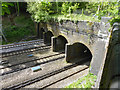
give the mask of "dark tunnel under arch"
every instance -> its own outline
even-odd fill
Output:
[[[51,45],[51,37],[54,36],[52,32],[50,31],[46,31],[48,32],[45,32],[43,37],[44,39],[44,44]]]
[[[41,28],[39,34],[40,32],[40,39],[43,39],[43,36],[45,32],[44,28]]]
[[[66,58],[67,56],[66,61],[69,62],[74,62],[72,63],[77,62],[78,62],[83,59],[86,58],[87,58],[86,61],[91,61],[92,59],[92,54],[88,47],[85,45],[79,42],[76,42],[71,45],[67,45],[66,50]]]
[[[65,52],[66,43],[68,43],[67,39],[63,36],[62,35],[58,35],[60,36],[54,38],[52,44],[53,42],[53,51],[56,52]]]
[[[65,47],[67,42],[68,43],[67,39],[63,36],[61,35],[60,34],[57,38],[57,44],[59,48],[58,52],[59,51],[65,52]]]

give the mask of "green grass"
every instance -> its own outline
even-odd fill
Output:
[[[84,15],[80,14],[68,14],[66,15],[51,15],[51,17],[57,19],[58,21],[62,20],[66,20],[79,21],[84,21],[82,20],[87,21],[93,21],[96,22],[94,21],[98,22],[101,21],[91,16],[89,16],[82,14]]]
[[[91,73],[89,73],[89,74],[82,78],[81,78],[76,82],[74,82],[68,86],[64,87],[67,88],[80,88],[83,89],[81,88],[87,89],[85,90],[92,88],[90,87],[94,86],[96,80],[96,76]]]
[[[35,27],[33,22],[29,16],[25,15],[19,15],[21,16],[16,16],[14,19],[14,21],[16,25],[11,25],[11,24],[8,18],[6,17],[2,22],[3,27],[1,28],[3,28],[3,32],[5,36],[8,41],[9,42],[5,42],[3,38],[2,44],[7,44],[15,42],[18,42],[23,39],[29,36],[31,36],[35,35]]]

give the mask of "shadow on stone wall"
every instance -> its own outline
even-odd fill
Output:
[[[43,37],[44,39],[44,44],[49,45],[51,45],[51,37],[54,36],[52,32],[50,31],[46,32],[45,32]]]
[[[92,57],[92,53],[90,51],[84,44],[78,42],[76,43],[75,43],[71,45],[67,44],[66,47],[66,61],[69,62],[73,63],[78,62],[84,59],[86,61],[91,61]]]
[[[52,38],[53,40],[52,44],[53,42],[52,46],[53,44],[53,51],[58,52],[65,52],[65,47],[67,42],[68,43],[67,39],[65,37],[61,35],[60,35],[57,37]]]

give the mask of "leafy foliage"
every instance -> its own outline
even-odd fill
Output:
[[[86,5],[86,9],[89,13],[94,14],[96,15],[94,16],[97,16],[100,20],[102,16],[106,16],[113,17],[118,15],[118,7],[120,7],[120,5],[118,5],[118,2],[91,2],[87,4]]]
[[[3,22],[2,23],[3,32],[5,36],[8,41],[9,42],[5,42],[3,38],[2,44],[6,44],[15,42],[19,42],[19,41],[28,37],[31,36],[35,35],[35,33],[36,33],[34,29],[35,29],[34,23],[33,22],[30,17],[27,16],[29,15],[27,15],[23,14],[25,15],[16,16],[14,19],[14,20],[17,25],[11,25],[9,20],[8,17],[4,18]]]
[[[86,16],[87,15],[88,15],[100,20],[102,16],[112,17],[114,18],[118,16],[118,7],[120,7],[120,5],[118,5],[118,2],[109,2],[105,1],[107,2],[29,2],[28,5],[27,12],[28,10],[31,15],[32,13],[32,17],[34,21],[39,22],[45,22],[49,21],[52,17],[54,14],[54,16],[57,15],[55,16],[65,15],[63,16],[67,18],[71,17],[69,18],[73,17],[71,16],[76,10],[80,10],[78,11],[82,13],[78,13],[82,15],[80,16],[84,16],[85,13],[83,12],[87,12]],[[53,7],[54,5],[54,9]],[[73,18],[75,18],[74,16]]]
[[[3,2],[2,3],[2,15],[5,15],[5,13],[10,14],[11,14],[9,8],[9,6],[14,6],[14,4],[13,3]]]
[[[80,14],[71,14],[66,16],[64,15],[52,15],[51,18],[53,18],[56,22],[60,22],[64,20],[71,20],[75,22],[84,20],[87,21],[94,21],[99,22],[100,20],[93,17],[88,16],[83,14],[84,15]]]
[[[29,11],[30,15],[31,14],[33,15],[31,16],[33,20],[34,18],[35,22],[45,22],[49,20],[50,19],[50,15],[48,14],[52,13],[52,10],[50,10],[50,7],[52,7],[52,4],[49,2],[28,2],[28,4],[27,8],[28,6],[27,11]]]
[[[84,77],[80,79],[76,82],[74,82],[71,84],[65,87],[66,88],[84,88],[85,89],[92,88],[93,85],[94,87],[95,83],[96,79],[97,79],[96,75],[95,75],[91,73],[90,73]]]
[[[62,5],[61,13],[64,15],[65,15],[69,13],[70,14],[74,12],[72,11],[74,11],[78,8],[79,4],[79,3],[66,2],[65,1]]]
[[[119,22],[120,24],[120,16],[115,16],[117,17],[113,17],[110,21],[109,19],[111,26],[115,23],[113,22]]]
[[[1,15],[4,15],[2,16],[6,15],[10,15],[15,14],[19,16],[21,10],[22,13],[24,9],[25,12],[26,10],[26,6],[27,6],[25,2],[18,2],[18,0],[15,1],[17,2],[2,2],[2,11]]]
[[[66,14],[71,13],[77,9],[79,4],[78,3],[66,2],[28,2],[28,5],[27,10],[31,15],[32,19],[36,22],[46,22],[50,20],[51,19],[51,15],[54,14],[59,14],[68,15]]]

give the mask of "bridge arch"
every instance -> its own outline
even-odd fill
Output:
[[[51,44],[51,40],[52,36],[54,36],[52,32],[50,31],[46,31],[48,32],[45,32],[43,37],[44,39],[44,44],[52,45]]]
[[[61,37],[60,36],[65,38],[69,44],[70,41],[66,34],[60,33],[59,34],[57,37]]]
[[[53,51],[58,52],[65,52],[65,47],[68,42],[68,41],[64,36],[60,35],[56,37],[53,37],[52,39],[52,43]]]
[[[67,39],[63,36],[61,35],[60,34],[57,38],[58,51],[63,51],[64,53],[65,49],[66,43],[68,43]]]
[[[40,39],[44,39],[43,38],[45,32],[45,29],[44,28],[40,28]]]
[[[72,44],[67,44],[66,47],[66,61],[69,62],[74,62],[72,63],[76,62],[80,62],[79,61],[84,59],[86,61],[91,61],[92,59],[92,53],[88,47],[84,44],[79,42],[76,42]]]

